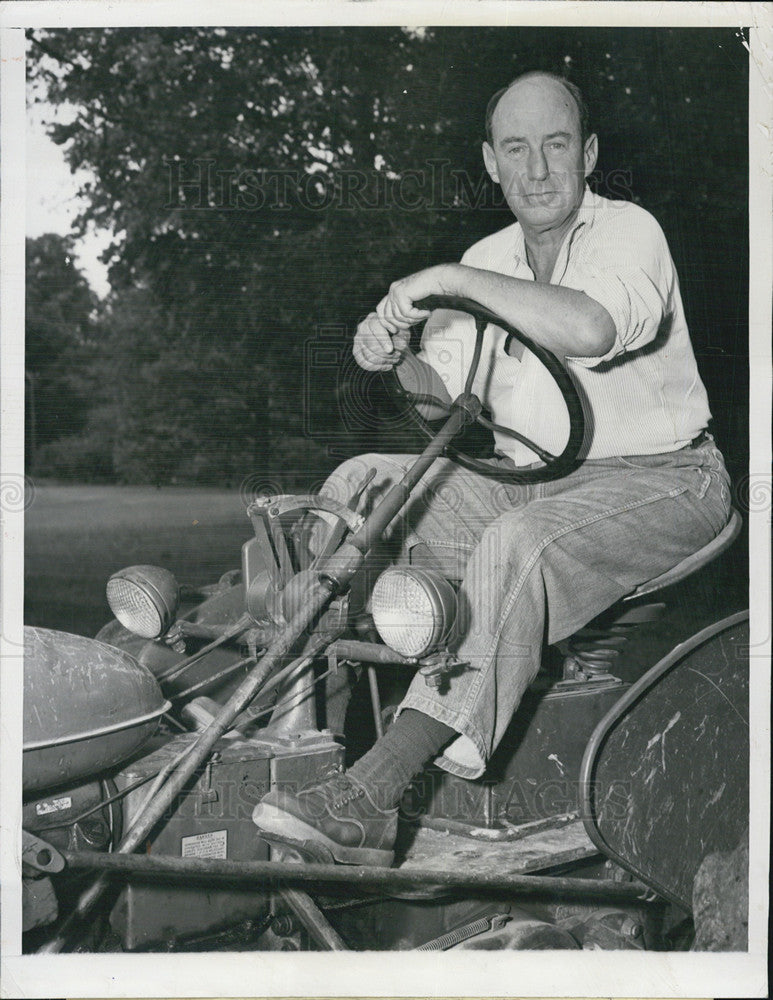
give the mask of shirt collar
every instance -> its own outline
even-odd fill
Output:
[[[586,183],[582,200],[573,225],[566,235],[559,254],[559,259],[563,254],[564,249],[571,246],[572,238],[579,228],[587,225],[589,229],[593,226],[596,211],[599,207],[600,197],[592,191]],[[527,264],[527,257],[524,233],[521,226],[518,222],[515,227],[514,256],[517,263]]]

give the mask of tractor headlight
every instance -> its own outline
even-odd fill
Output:
[[[173,574],[161,567],[140,565],[122,569],[111,576],[107,583],[106,590],[107,601],[114,615],[125,628],[142,638],[155,639],[166,633],[175,620],[179,604],[179,587]]]
[[[371,596],[371,610],[376,628],[385,643],[404,656],[421,657],[437,647],[447,636],[456,615],[456,597],[452,585],[438,573],[413,567],[389,568],[377,580]]]

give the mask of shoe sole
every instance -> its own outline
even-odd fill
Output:
[[[302,851],[304,844],[318,845],[325,848],[336,862],[343,864],[385,867],[391,867],[394,860],[394,851],[369,848],[357,848],[340,845],[313,826],[271,804],[258,803],[254,810],[252,818],[260,834],[274,835],[280,843],[289,843]]]

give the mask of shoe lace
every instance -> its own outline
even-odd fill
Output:
[[[322,783],[319,783],[315,786],[328,795],[331,808],[339,810],[349,803],[364,796],[365,792],[364,788],[353,782],[346,774],[338,772],[334,774]]]
[[[364,789],[358,786],[350,785],[343,793],[333,799],[331,804],[334,809],[338,810],[347,804],[365,795]]]

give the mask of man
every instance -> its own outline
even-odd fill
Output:
[[[523,75],[490,100],[483,153],[487,172],[501,187],[517,222],[471,247],[460,264],[438,265],[398,281],[356,331],[354,357],[367,371],[385,370],[396,364],[408,344],[408,328],[427,316],[415,304],[430,294],[453,294],[479,302],[563,360],[582,396],[588,427],[579,468],[555,482],[509,488],[440,460],[429,471],[394,534],[403,555],[422,545],[450,575],[460,577],[459,599],[467,614],[454,651],[470,668],[451,678],[447,690],[430,689],[416,677],[387,733],[347,772],[296,794],[271,792],[255,809],[254,820],[262,832],[321,844],[341,863],[391,864],[399,800],[414,775],[430,760],[461,777],[479,777],[539,667],[542,644],[564,639],[645,580],[658,576],[712,539],[725,525],[729,512],[729,484],[722,459],[706,429],[710,414],[686,327],[676,274],[662,231],[651,215],[631,203],[608,201],[591,193],[584,182],[597,162],[597,137],[589,132],[585,105],[577,88],[556,75],[539,72]],[[506,354],[504,330],[489,326],[474,388],[498,424],[516,428],[543,447],[559,451],[569,425],[554,385],[531,353],[521,347]],[[448,311],[433,314],[424,330],[422,357],[441,373],[453,397],[461,390],[474,334],[470,320]],[[350,496],[368,467],[377,467],[376,490],[400,478],[411,460],[406,456],[367,456],[343,464],[329,484]],[[509,468],[536,460],[531,450],[507,437],[496,437],[501,462]]]

